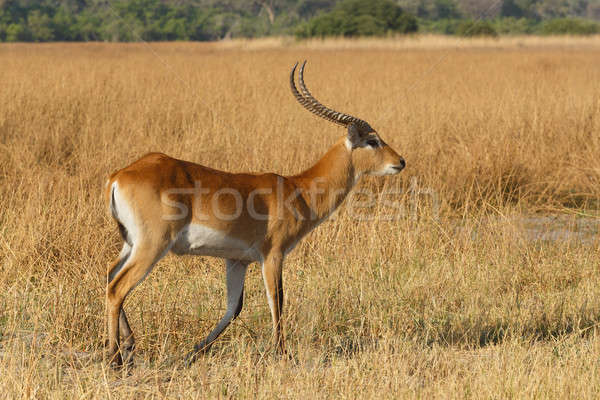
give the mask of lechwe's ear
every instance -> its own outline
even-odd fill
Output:
[[[350,123],[348,126],[347,131],[347,138],[353,149],[361,146],[362,140],[363,142],[364,137],[361,133],[361,130],[354,123]]]

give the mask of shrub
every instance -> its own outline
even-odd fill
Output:
[[[462,22],[457,26],[456,30],[456,34],[460,36],[470,37],[479,36],[489,36],[494,37],[499,36],[497,32],[489,21],[472,21],[468,20]]]
[[[396,23],[396,31],[402,33],[413,33],[418,31],[419,27],[417,20],[414,16],[406,13],[403,13],[397,18]]]
[[[15,23],[9,24],[6,28],[6,41],[10,42],[14,42],[27,41],[31,40],[31,36],[24,23],[21,20],[21,23]]]
[[[533,33],[536,24],[535,20],[524,18],[506,17],[504,18],[500,18],[493,21],[492,20],[492,24],[497,33],[502,35],[503,34],[515,35],[522,34],[520,35]]]
[[[386,27],[383,21],[371,15],[365,14],[349,18],[344,26],[346,30],[342,33],[346,36],[379,36],[384,35],[386,31]]]
[[[448,35],[452,35],[456,34],[457,29],[461,22],[461,20],[457,19],[442,19],[437,21],[425,20],[421,20],[419,26],[420,29],[426,32],[442,34]]]
[[[600,25],[595,22],[572,18],[556,18],[558,19],[553,19],[542,22],[539,27],[538,32],[545,35],[560,35],[564,34],[575,35],[588,35],[600,33]]]
[[[38,10],[33,10],[28,16],[28,28],[31,35],[31,40],[40,42],[51,41],[54,37],[54,36],[51,18],[47,15],[43,14]]]
[[[296,31],[296,36],[300,37],[325,36],[380,36],[389,33],[409,33],[418,31],[418,24],[415,17],[405,13],[391,0],[344,0],[336,5],[332,11],[314,17]]]

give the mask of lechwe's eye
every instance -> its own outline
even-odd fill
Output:
[[[374,148],[379,147],[379,141],[375,139],[368,139],[366,143],[367,145]]]

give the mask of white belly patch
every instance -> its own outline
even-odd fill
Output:
[[[174,244],[170,250],[177,254],[189,254],[210,256],[231,259],[250,261],[262,261],[262,256],[255,245],[249,244],[239,239],[230,237],[220,231],[197,224],[189,224],[180,231]]]

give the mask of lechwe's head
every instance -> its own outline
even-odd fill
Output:
[[[367,122],[353,116],[335,111],[323,105],[311,95],[304,82],[303,75],[306,60],[299,69],[299,80],[300,92],[295,86],[295,73],[298,63],[294,65],[290,75],[290,83],[292,92],[300,104],[309,111],[325,119],[347,128],[346,146],[352,153],[353,166],[357,174],[384,175],[398,174],[406,165],[404,159],[382,140],[378,134]]]

